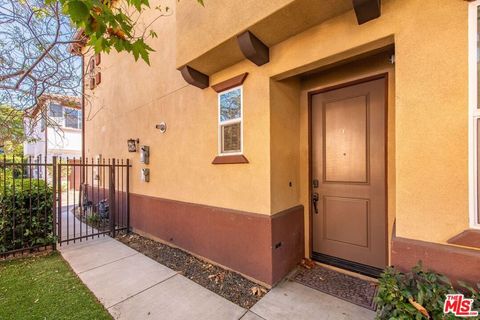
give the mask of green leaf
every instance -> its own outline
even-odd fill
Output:
[[[96,53],[97,53],[101,52],[104,48],[104,45],[105,39],[102,37],[96,40],[94,44],[94,49]]]
[[[68,2],[67,9],[69,15],[74,22],[82,21],[88,19],[90,15],[90,13],[89,9],[86,4],[82,1],[80,1],[74,0],[76,1],[72,1]]]
[[[146,44],[143,40],[144,39],[139,39],[133,43],[132,46],[132,52],[136,62],[140,56],[148,65],[150,65],[149,56],[149,52],[154,50]]]
[[[158,36],[156,32],[152,30],[150,30],[149,33],[152,38],[158,38]]]

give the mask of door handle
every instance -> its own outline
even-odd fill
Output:
[[[318,214],[318,206],[317,206],[319,199],[319,194],[316,192],[315,191],[312,195],[312,198],[314,210],[315,214]]]

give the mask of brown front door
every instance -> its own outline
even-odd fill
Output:
[[[355,270],[359,268],[384,268],[386,264],[386,112],[386,78],[380,78],[318,93],[311,96],[312,136],[312,151],[313,257],[328,262]]]

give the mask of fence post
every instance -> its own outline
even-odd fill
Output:
[[[115,203],[115,159],[112,159],[112,165],[109,166],[109,210],[110,230],[111,234],[114,239],[116,235],[115,230],[116,229],[115,224],[115,216],[116,212]]]
[[[62,169],[61,162],[61,157],[58,162],[58,160],[57,159],[54,173],[56,170],[57,183],[55,192],[57,193],[57,198],[56,200],[58,203],[57,215],[58,219],[58,232],[57,230],[58,242],[61,246],[62,244],[62,180],[61,167]],[[67,233],[67,240],[69,235]]]
[[[128,158],[126,161],[126,198],[127,206],[126,210],[127,214],[127,228],[126,233],[128,234],[130,231],[130,197],[129,190],[130,170],[130,161]]]
[[[53,209],[52,207],[53,215],[53,230],[54,240],[53,249],[56,250],[57,240],[57,198],[56,180],[57,166],[57,157],[53,155],[52,168],[52,173],[53,175],[52,180],[53,202]],[[46,168],[47,164],[45,164],[45,168]],[[47,172],[47,169],[44,171]]]

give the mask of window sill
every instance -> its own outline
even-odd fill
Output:
[[[249,163],[248,159],[243,155],[227,155],[223,156],[216,156],[212,162],[212,164],[218,165],[219,164],[238,164]]]
[[[79,128],[63,127],[60,128],[65,131],[75,132],[79,132],[83,129]]]
[[[447,241],[448,243],[453,244],[469,247],[480,249],[480,230],[472,229],[468,229],[453,237]]]

